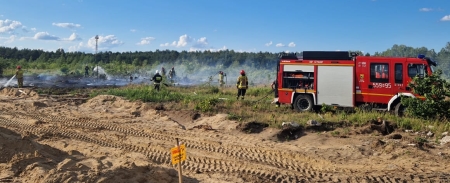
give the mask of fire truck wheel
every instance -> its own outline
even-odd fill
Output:
[[[402,102],[399,102],[395,107],[395,114],[396,116],[400,116],[400,117],[404,115],[404,112],[406,108],[405,106],[400,103]]]
[[[294,103],[294,109],[300,112],[309,111],[311,111],[313,107],[313,101],[311,97],[312,96],[306,95],[298,95],[295,100]]]

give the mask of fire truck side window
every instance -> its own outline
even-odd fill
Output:
[[[396,63],[395,66],[395,83],[403,83],[403,64],[399,63]]]
[[[412,78],[416,76],[418,72],[417,73],[417,68],[415,64],[413,65],[409,65],[408,68],[408,75],[411,79]]]
[[[371,63],[370,66],[370,82],[380,82],[384,83],[389,82],[389,64],[385,63]]]
[[[412,78],[418,75],[420,76],[418,77],[423,77],[426,72],[425,73],[426,67],[424,65],[418,64],[409,64],[408,67],[408,75],[411,79]]]

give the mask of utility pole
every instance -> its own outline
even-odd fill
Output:
[[[96,41],[95,54],[95,61],[97,64],[97,80],[99,77],[99,68],[97,60],[97,56],[98,46],[98,40],[99,38],[97,34],[95,37]]]

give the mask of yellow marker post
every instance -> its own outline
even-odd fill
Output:
[[[186,160],[186,149],[184,144],[171,148],[171,161],[173,165],[175,165],[181,162]]]
[[[177,143],[176,147],[171,148],[171,157],[172,163],[173,165],[178,164],[179,174],[179,182],[182,183],[182,176],[181,161],[185,161],[186,159],[186,149],[184,144],[180,145],[179,144],[179,140],[180,139],[176,138],[176,143]]]

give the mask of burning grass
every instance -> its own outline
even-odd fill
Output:
[[[238,121],[243,123],[255,121],[266,123],[270,126],[280,128],[283,122],[294,122],[306,127],[307,120],[315,120],[325,124],[345,122],[357,127],[360,127],[369,124],[371,120],[379,118],[395,123],[398,128],[403,129],[411,129],[416,131],[423,130],[438,132],[450,131],[450,121],[436,121],[424,120],[413,118],[403,118],[397,117],[388,113],[370,112],[358,111],[354,113],[348,113],[341,111],[327,112],[319,114],[314,112],[302,113],[296,112],[292,110],[290,105],[283,105],[278,109],[271,102],[274,96],[269,87],[253,87],[248,90],[245,100],[236,100],[236,89],[232,87],[219,88],[214,86],[167,87],[163,86],[160,92],[155,91],[151,85],[132,85],[119,88],[95,89],[91,92],[91,97],[101,94],[106,94],[120,96],[130,100],[140,100],[151,103],[157,104],[164,101],[166,110],[193,110],[208,115],[213,115],[217,113],[224,113],[229,114],[229,119]]]

